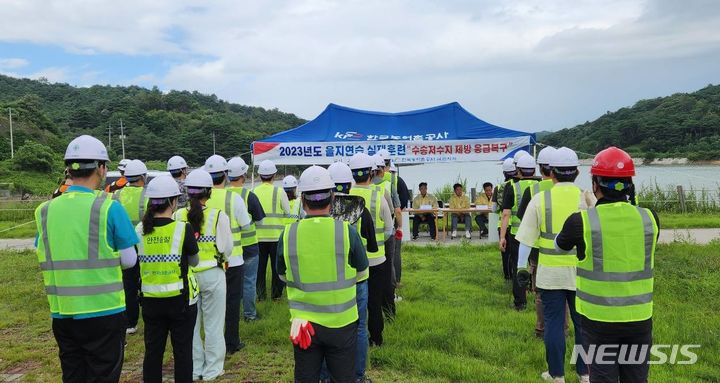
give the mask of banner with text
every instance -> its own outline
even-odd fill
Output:
[[[338,142],[311,143],[297,142],[275,143],[257,142],[253,143],[253,154],[255,164],[267,159],[274,161],[277,165],[326,165],[343,159],[348,160],[353,154],[362,152],[371,155],[382,149],[388,149],[395,163],[400,164],[411,164],[455,162],[496,161],[502,160],[510,153],[516,150],[530,145],[530,136],[508,138],[457,140],[431,140],[385,141]]]

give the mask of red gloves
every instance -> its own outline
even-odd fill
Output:
[[[293,319],[291,328],[290,339],[294,345],[296,345],[303,350],[308,349],[312,342],[312,338],[315,334],[314,328],[311,323],[307,321],[299,319]]]
[[[394,236],[396,240],[402,240],[403,234],[402,230],[400,229],[396,229],[395,234]]]

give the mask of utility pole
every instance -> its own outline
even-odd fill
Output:
[[[212,134],[213,148],[213,154],[216,154],[216,144],[215,137],[215,133],[213,130]]]
[[[111,148],[111,137],[112,131],[111,124],[112,123],[108,122],[108,150],[112,149]]]
[[[124,128],[123,123],[121,118],[120,120],[120,126],[121,132],[120,137],[122,145],[122,159],[125,159],[125,146],[124,144],[126,136],[124,134]]]
[[[12,108],[8,108],[9,116],[9,121],[10,137],[11,155],[11,159],[14,158],[14,147],[13,134],[12,115]]]

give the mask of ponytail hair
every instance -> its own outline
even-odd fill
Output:
[[[203,204],[199,201],[209,198],[211,193],[211,188],[204,188],[200,189],[192,188],[188,188],[189,207],[187,215],[187,218],[194,232],[200,233],[204,222]]]
[[[153,233],[154,229],[154,220],[155,215],[164,211],[171,207],[173,201],[177,200],[178,197],[170,197],[172,198],[156,199],[150,199],[147,208],[143,217],[142,218],[143,231],[143,235],[148,235]]]

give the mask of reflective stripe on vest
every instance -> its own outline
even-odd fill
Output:
[[[563,185],[554,187],[549,190],[541,192],[534,197],[540,198],[540,208],[543,213],[540,217],[540,238],[538,239],[539,257],[538,262],[540,265],[553,267],[572,267],[576,266],[577,260],[575,249],[568,251],[556,249],[554,241],[555,237],[560,231],[565,220],[573,213],[577,212],[579,209],[581,190],[575,186],[567,186]]]
[[[125,304],[119,255],[115,253],[108,243],[107,234],[107,218],[112,201],[106,193],[67,192],[62,195],[39,206],[35,212],[39,238],[37,252],[51,313],[63,315],[88,314],[124,308]],[[88,222],[86,227],[82,222]]]
[[[219,261],[221,257],[216,246],[216,241],[217,225],[220,212],[218,209],[210,208],[203,209],[204,219],[204,225],[197,239],[199,251],[199,262],[197,266],[191,267],[193,272],[199,272],[220,266]],[[182,208],[176,212],[176,219],[180,221],[187,222],[187,218],[188,208]]]
[[[375,266],[385,262],[385,244],[384,232],[385,224],[382,218],[382,201],[379,199],[385,197],[380,195],[380,189],[372,186],[356,186],[350,189],[350,195],[361,196],[365,200],[365,205],[369,210],[375,226],[375,235],[378,248],[378,252],[368,252],[367,254],[370,266]]]
[[[534,180],[529,180],[523,179],[521,180],[513,181],[511,184],[513,189],[514,197],[514,203],[511,210],[511,220],[510,231],[512,235],[515,235],[520,225],[521,220],[518,216],[519,204],[521,203],[523,195],[526,189],[538,182]]]
[[[369,268],[357,273],[357,282],[361,282],[367,280],[369,277]],[[361,217],[353,224],[352,224],[358,233],[361,233],[362,221],[362,217]],[[359,235],[362,244],[365,249],[367,249],[367,239],[361,235]]]
[[[580,313],[593,320],[607,322],[628,322],[645,320],[652,317],[653,279],[653,270],[654,254],[658,230],[657,225],[647,209],[636,207],[624,202],[599,205],[582,213],[586,251],[586,258],[578,262],[576,304]],[[642,253],[642,263],[637,261]],[[603,237],[611,234],[611,238]]]
[[[358,319],[356,303],[356,270],[348,265],[350,251],[349,224],[329,217],[312,217],[289,225],[283,236],[283,255],[287,268],[286,276],[288,291],[288,302],[292,319],[299,318],[331,328],[339,328],[354,322]],[[320,238],[327,238],[332,229],[333,241],[319,241]]]
[[[241,238],[241,230],[240,225],[235,216],[235,205],[234,198],[235,192],[231,190],[225,190],[217,189],[213,189],[213,193],[206,203],[206,207],[213,208],[223,211],[229,218],[229,219],[233,242],[233,250],[230,257],[242,257],[243,252]]]
[[[241,241],[243,246],[250,246],[258,243],[257,239],[256,230],[256,224],[253,220],[253,222],[245,228],[240,228],[241,237]],[[229,187],[228,189],[240,194],[241,197],[245,203],[246,207],[250,210],[249,198],[250,192],[249,190],[243,187]]]
[[[138,234],[141,238],[138,247],[138,257],[140,264],[140,274],[142,281],[141,288],[144,296],[156,298],[171,297],[181,295],[184,286],[182,278],[181,261],[181,255],[185,234],[186,223],[176,221],[170,224],[155,228],[151,234],[143,235],[138,226]]]
[[[284,230],[287,217],[283,209],[279,193],[284,193],[284,190],[271,184],[264,183],[255,188],[255,193],[258,197],[265,212],[265,218],[256,223],[258,240],[265,241],[274,242],[278,240],[281,233]]]

